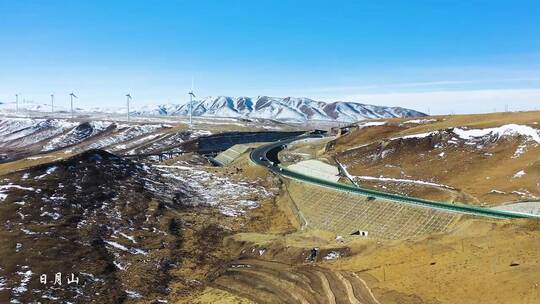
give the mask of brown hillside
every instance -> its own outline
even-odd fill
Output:
[[[494,132],[477,137],[463,138],[459,130],[471,131],[508,126],[515,128],[527,128],[540,134],[540,112],[526,112],[524,113],[500,113],[480,115],[445,116],[424,118],[415,123],[408,123],[404,120],[389,120],[383,125],[364,126],[360,123],[347,134],[335,140],[330,154],[345,166],[348,172],[355,177],[357,183],[366,186],[434,199],[466,202],[481,205],[495,205],[507,202],[537,200],[540,196],[540,143],[525,135],[508,131],[500,136]]]

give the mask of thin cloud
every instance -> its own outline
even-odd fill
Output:
[[[507,108],[512,111],[532,110],[536,110],[540,108],[540,89],[485,89],[483,90],[444,90],[424,92],[401,92],[370,94],[354,94],[343,96],[343,100],[374,104],[408,107],[423,111],[429,110],[433,114],[464,113],[477,113],[497,111],[501,111]]]
[[[357,86],[346,86],[324,87],[307,89],[304,91],[313,92],[331,92],[354,91],[358,91],[374,89],[410,88],[434,87],[441,86],[470,85],[473,84],[502,83],[531,82],[540,81],[540,77],[534,77],[532,78],[522,78],[500,79],[469,80],[450,80],[434,81],[418,82],[396,83],[390,83],[372,84]]]

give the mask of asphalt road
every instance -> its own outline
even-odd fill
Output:
[[[256,148],[251,152],[250,157],[253,162],[259,165],[267,167],[270,170],[276,173],[280,173],[279,160],[277,157],[277,153],[282,150],[285,146],[291,142],[307,138],[321,138],[324,136],[317,134],[304,134],[302,135],[285,139],[261,146]]]

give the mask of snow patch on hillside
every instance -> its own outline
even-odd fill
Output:
[[[198,195],[190,198],[194,205],[207,205],[217,207],[222,214],[233,217],[242,215],[249,209],[256,208],[259,200],[270,197],[275,194],[267,190],[263,187],[252,181],[236,181],[229,178],[216,175],[206,171],[201,168],[181,165],[167,166],[169,165],[155,165],[154,167],[161,171],[162,176],[169,177],[187,183],[191,189],[195,191]]]
[[[37,119],[15,118],[3,118],[0,122],[0,143],[11,142],[16,146],[20,146],[40,142],[58,135],[76,126],[76,123],[58,119]]]
[[[87,138],[94,136],[104,131],[114,123],[107,121],[90,121],[92,122],[83,123],[79,125],[65,134],[54,138],[46,145],[44,146],[43,151],[49,151],[80,143]]]
[[[155,131],[166,126],[161,125],[118,125],[117,127],[118,131],[111,135],[90,144],[88,148],[93,149],[100,149],[108,147],[119,143],[128,141],[135,138]]]
[[[458,144],[457,140],[460,139],[465,140],[465,144],[471,145],[475,145],[478,140],[483,140],[489,137],[495,137],[495,141],[504,137],[517,136],[525,137],[529,141],[533,141],[540,144],[540,131],[529,126],[513,124],[508,124],[496,128],[474,129],[454,128],[449,130],[458,137],[457,138],[453,137],[447,143]],[[447,133],[447,130],[434,130],[436,131],[400,136],[392,138],[390,140],[405,139],[422,139],[433,135]],[[524,146],[520,146],[516,152],[515,157],[519,157],[524,152],[525,148]]]
[[[366,180],[377,181],[394,182],[405,183],[409,183],[423,185],[428,186],[441,187],[453,190],[456,188],[450,187],[451,186],[436,183],[423,181],[419,180],[403,179],[384,177],[380,176],[381,177],[365,176],[352,176],[356,179]]]
[[[386,122],[382,121],[371,121],[367,122],[363,122],[358,124],[359,129],[360,128],[374,126],[379,126],[386,125]]]
[[[461,138],[466,140],[484,137],[487,136],[495,136],[499,139],[505,136],[522,136],[534,141],[540,144],[540,138],[539,131],[531,127],[523,125],[512,124],[508,124],[502,126],[493,128],[477,129],[470,129],[454,128],[453,132]]]
[[[367,119],[426,116],[424,114],[413,110],[397,107],[390,107],[378,106],[349,102],[333,102],[329,103],[305,98],[286,97],[282,98],[264,96],[250,97],[242,97],[212,96],[193,102],[193,116],[213,117],[258,118],[297,122],[312,120],[353,122]],[[174,116],[178,115],[187,116],[190,112],[189,104],[164,104],[152,106],[145,106],[133,112],[134,115],[161,115]]]
[[[513,175],[513,178],[519,178],[523,177],[526,173],[525,174],[524,170],[521,170],[517,172]]]
[[[413,120],[409,120],[402,123],[406,124],[427,124],[432,123],[438,121],[435,119],[417,119]]]

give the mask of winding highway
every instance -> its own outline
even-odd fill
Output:
[[[339,183],[321,179],[289,170],[279,165],[278,153],[286,147],[291,142],[307,138],[323,138],[321,134],[306,133],[298,136],[280,140],[266,145],[261,146],[253,150],[250,155],[251,160],[256,164],[266,167],[275,174],[302,182],[359,195],[379,198],[398,203],[402,203],[411,204],[423,207],[432,208],[458,213],[486,217],[507,219],[526,218],[533,218],[540,219],[540,216],[528,214],[496,210],[456,203],[452,203],[432,201],[420,198],[379,191],[355,186],[343,183]]]

